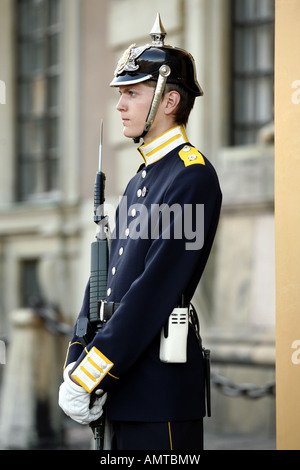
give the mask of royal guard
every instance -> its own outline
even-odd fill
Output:
[[[140,143],[138,148],[142,161],[137,172],[128,183],[116,213],[116,226],[111,242],[106,298],[101,304],[99,318],[102,328],[98,330],[88,345],[84,348],[75,332],[68,350],[63,384],[60,389],[59,404],[69,416],[82,423],[89,423],[102,415],[104,404],[111,431],[111,450],[201,450],[203,446],[203,419],[206,413],[205,400],[205,361],[200,338],[194,328],[196,321],[190,303],[209,257],[218,224],[222,197],[216,172],[209,160],[189,142],[185,128],[196,97],[204,95],[197,81],[194,60],[187,51],[164,44],[166,33],[158,16],[151,32],[152,42],[140,47],[133,45],[126,50],[119,62],[110,86],[119,88],[120,97],[116,107],[122,119],[124,136]],[[88,282],[79,318],[89,317],[89,286]],[[89,406],[91,397],[95,405]]]

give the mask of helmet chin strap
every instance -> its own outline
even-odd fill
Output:
[[[159,104],[161,100],[165,87],[167,79],[171,72],[170,66],[166,65],[162,65],[159,70],[159,74],[157,83],[153,97],[149,112],[146,121],[143,133],[138,137],[133,138],[134,143],[139,143],[140,139],[144,137],[148,132],[153,122],[157,112]]]

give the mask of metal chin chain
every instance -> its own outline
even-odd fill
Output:
[[[153,123],[160,102],[164,91],[167,79],[171,72],[170,66],[166,65],[162,65],[159,70],[159,75],[157,83],[152,101],[149,112],[147,117],[145,126],[142,135],[133,139],[134,143],[139,143],[140,139],[146,135],[150,128]]]

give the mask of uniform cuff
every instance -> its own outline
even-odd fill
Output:
[[[77,361],[77,363],[71,375],[84,389],[90,393],[97,387],[108,374],[112,377],[117,378],[113,376],[109,373],[110,370],[114,365],[112,361],[108,359],[105,355],[94,346],[90,351],[84,350],[85,356],[80,358],[80,362]]]

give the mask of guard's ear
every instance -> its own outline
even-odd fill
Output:
[[[166,100],[165,111],[165,113],[169,115],[169,114],[174,113],[180,101],[181,97],[178,91],[172,90],[165,96]]]

